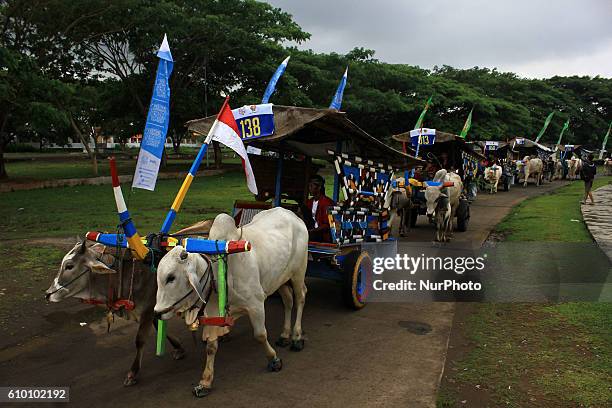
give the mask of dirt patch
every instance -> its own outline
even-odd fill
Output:
[[[457,373],[460,369],[456,363],[471,352],[475,348],[476,344],[467,337],[465,329],[468,316],[472,315],[478,305],[477,303],[457,303],[449,340],[445,364],[440,386],[444,398],[444,402],[438,401],[438,406],[445,407],[456,407],[463,406],[484,407],[491,406],[491,397],[489,392],[485,386],[478,384],[474,385],[460,382],[455,378]]]

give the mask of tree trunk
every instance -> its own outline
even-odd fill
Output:
[[[6,171],[6,169],[4,157],[4,148],[3,144],[0,144],[0,179],[8,179],[8,175]]]
[[[89,141],[85,137],[71,115],[70,114],[70,119],[71,125],[81,142],[84,146],[86,150],[88,155],[92,161],[93,172],[94,176],[98,177],[98,165],[97,160],[96,149],[95,138],[94,141],[94,147],[93,152],[89,145]]]
[[[171,134],[172,134],[171,138],[173,146],[173,149],[175,154],[179,154],[180,150],[180,146],[182,141],[182,136],[179,134],[177,134],[176,130],[173,130]]]
[[[0,179],[8,179],[8,174],[6,170],[5,162],[4,157],[4,150],[11,140],[11,138],[5,131],[6,126],[8,122],[8,113],[3,118],[2,122],[0,126]]]
[[[215,166],[216,169],[220,169],[222,166],[222,153],[221,148],[219,142],[215,141],[213,141],[214,158]]]
[[[167,166],[168,159],[166,149],[165,151],[165,146],[164,149],[162,153],[161,164],[161,168],[166,168]]]

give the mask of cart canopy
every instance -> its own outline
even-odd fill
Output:
[[[273,105],[275,131],[272,135],[260,137],[255,139],[243,139],[245,144],[274,151],[283,150],[330,161],[331,157],[327,151],[338,151],[339,144],[342,153],[370,160],[383,162],[401,168],[410,168],[424,163],[423,161],[389,146],[372,136],[348,119],[345,113],[329,109],[320,109],[277,105]],[[199,135],[206,135],[214,122],[216,116],[210,116],[205,118],[193,120],[186,123],[189,131]]]

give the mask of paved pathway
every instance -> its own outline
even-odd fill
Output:
[[[612,262],[612,183],[602,187],[593,192],[595,200],[595,205],[586,204],[581,206],[583,217],[588,229],[599,246],[607,255]]]

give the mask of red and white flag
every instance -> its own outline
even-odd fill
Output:
[[[228,102],[228,97],[211,128],[205,143],[210,143],[211,140],[217,141],[228,147],[237,153],[241,158],[246,177],[248,189],[254,194],[258,193],[256,182],[252,168],[246,150],[239,133],[238,127]]]

